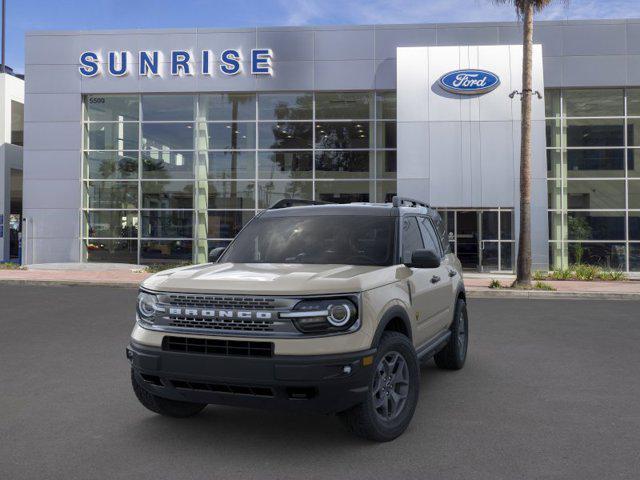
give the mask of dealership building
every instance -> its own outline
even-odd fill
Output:
[[[205,262],[210,248],[227,244],[252,217],[282,198],[294,197],[334,202],[386,202],[395,194],[421,199],[440,209],[447,223],[450,242],[466,268],[486,272],[513,271],[518,237],[522,31],[518,23],[476,23],[282,28],[92,31],[33,31],[26,35],[24,161],[22,246],[24,263],[69,262]],[[583,262],[631,272],[640,271],[640,20],[537,22],[534,35],[532,121],[532,245],[534,269],[557,268]]]

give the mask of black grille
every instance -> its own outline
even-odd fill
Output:
[[[204,339],[166,336],[163,340],[162,346],[163,350],[169,351],[210,355],[253,357],[272,357],[273,353],[274,344],[270,342],[236,341],[212,339]]]
[[[169,315],[169,325],[177,327],[205,329],[244,331],[257,331],[261,332],[266,331],[273,331],[273,320],[253,320],[231,319],[211,318],[189,317]]]
[[[206,391],[218,393],[223,393],[239,395],[247,395],[267,397],[273,397],[274,395],[273,391],[270,387],[234,385],[226,384],[213,384],[197,382],[177,380],[171,380],[171,384],[178,389],[182,389]]]
[[[276,308],[276,301],[274,298],[260,297],[225,296],[213,295],[186,295],[170,294],[168,300],[170,305],[177,307],[193,307],[217,309],[256,309],[263,310]]]

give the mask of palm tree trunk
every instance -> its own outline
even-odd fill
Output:
[[[532,52],[533,18],[534,11],[533,2],[524,2],[523,12],[523,56],[521,109],[521,149],[520,172],[520,210],[519,241],[516,285],[531,286],[531,157],[531,108],[532,86]]]

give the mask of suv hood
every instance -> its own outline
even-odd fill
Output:
[[[150,290],[187,293],[259,294],[282,295],[306,295],[342,293],[355,293],[374,288],[396,281],[398,266],[383,267],[375,266],[294,264],[246,264],[222,263],[198,265],[169,270],[153,275],[143,282],[142,286]]]

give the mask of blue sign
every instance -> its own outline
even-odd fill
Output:
[[[445,90],[451,93],[466,95],[477,95],[486,93],[492,91],[500,85],[500,80],[498,76],[488,71],[473,69],[464,69],[450,72],[442,76],[439,80],[439,85]]]
[[[173,50],[167,54],[159,50],[141,51],[134,53],[127,51],[108,51],[104,57],[101,51],[86,51],[81,54],[79,60],[79,73],[85,77],[92,77],[103,73],[115,77],[121,77],[135,72],[140,76],[163,76],[162,70],[166,57],[170,76],[191,76],[197,72],[203,75],[211,76],[216,72],[226,76],[233,76],[242,72],[244,56],[242,51],[228,48],[217,55],[212,50],[203,50],[197,55],[189,50]],[[272,63],[273,53],[271,49],[265,48],[251,49],[248,61],[249,70],[252,75],[272,75]],[[137,63],[137,73],[133,67]]]

